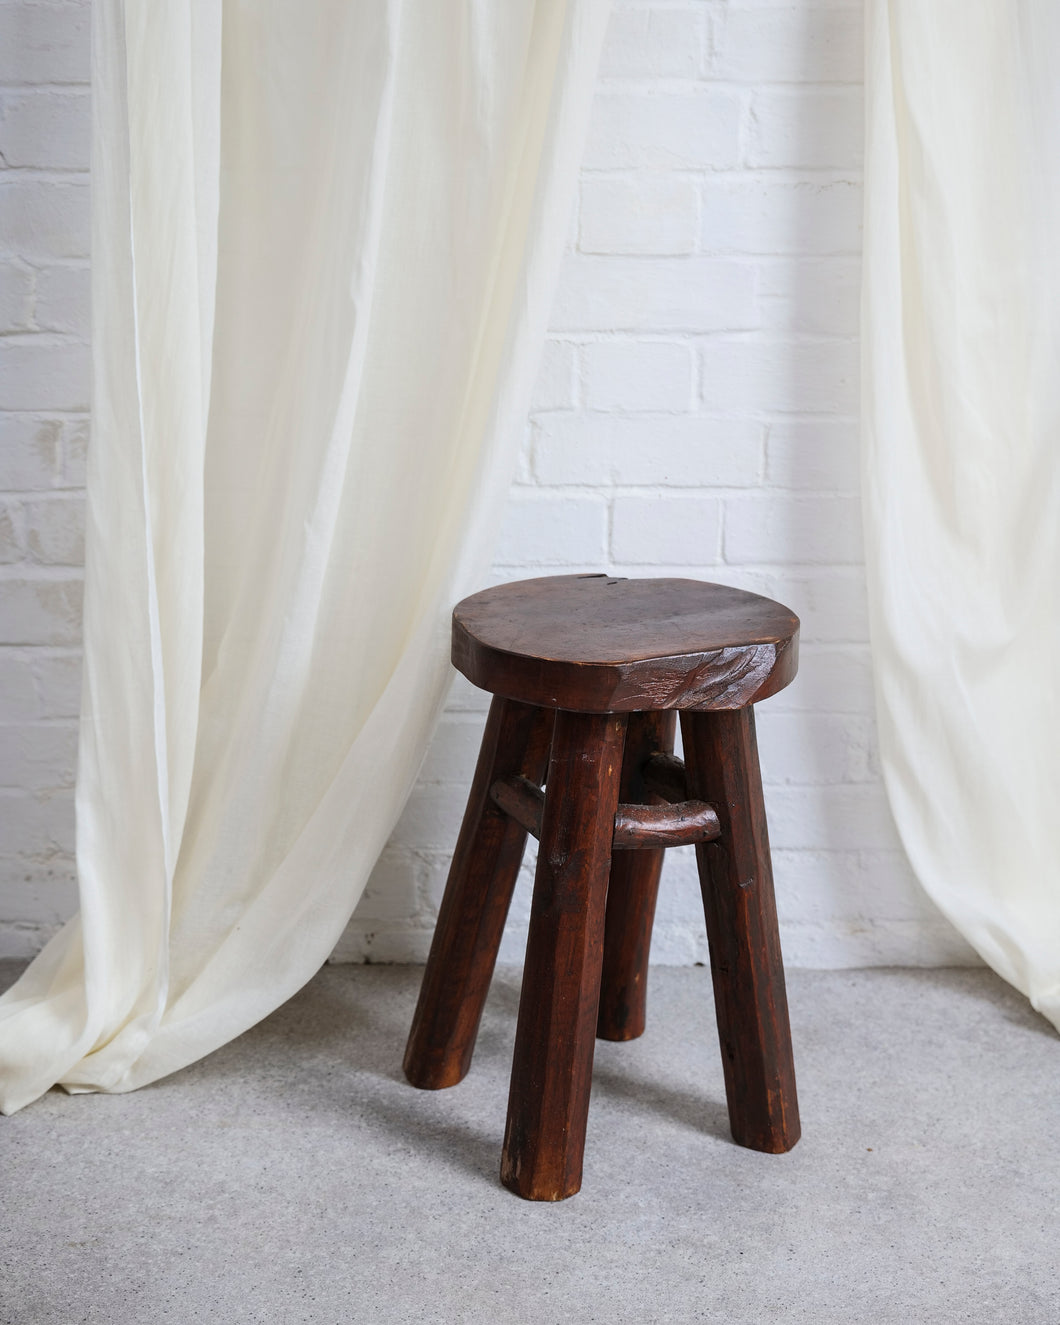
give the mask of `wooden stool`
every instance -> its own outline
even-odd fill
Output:
[[[696,842],[732,1136],[740,1145],[774,1153],[791,1149],[800,1135],[785,989],[752,705],[788,685],[797,671],[798,618],[766,598],[723,586],[682,579],[632,580],[595,575],[551,577],[507,584],[466,598],[454,610],[452,658],[461,673],[494,696],[404,1059],[408,1081],[425,1090],[454,1085],[467,1073],[528,831],[540,839],[501,1168],[502,1183],[528,1200],[560,1200],[579,1191],[595,1038],[634,1039],[644,1030],[648,956],[663,847]],[[680,713],[686,763],[673,756],[676,711]]]

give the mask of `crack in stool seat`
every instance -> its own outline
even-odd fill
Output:
[[[648,956],[663,853],[669,845],[696,843],[731,1129],[737,1143],[774,1154],[792,1148],[800,1133],[784,979],[752,706],[790,683],[797,670],[798,618],[773,600],[725,586],[684,579],[635,579],[591,575],[546,577],[496,586],[463,600],[453,611],[453,663],[470,681],[494,695],[405,1054],[405,1075],[415,1087],[438,1090],[466,1076],[528,832],[540,840],[501,1165],[502,1183],[528,1200],[560,1200],[580,1190],[595,1037],[630,1040],[644,1032]],[[672,754],[678,716],[682,727],[685,762]]]

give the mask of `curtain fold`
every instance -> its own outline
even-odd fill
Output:
[[[84,687],[76,805],[80,911],[0,1002],[0,1109],[9,1114],[58,1082],[69,1090],[130,1090],[190,1063],[263,1018],[312,976],[340,935],[409,792],[448,684],[448,612],[482,576],[522,430],[565,238],[608,0],[313,0],[97,0],[94,9],[93,287],[94,393],[88,503]]]
[[[969,5],[958,0],[869,0],[867,64],[868,117],[863,322],[864,491],[872,635],[884,776],[900,834],[919,878],[937,904],[991,966],[1060,1027],[1060,691],[1056,679],[1060,645],[1057,579],[1060,568],[1060,357],[1060,92],[1054,70],[1060,50],[1060,8],[1051,0],[1003,0]]]

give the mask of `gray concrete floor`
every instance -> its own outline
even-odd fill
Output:
[[[131,1096],[50,1096],[0,1124],[4,1200],[0,1221],[0,1319],[7,1325],[59,1322],[475,1322],[896,1322],[1060,1322],[1060,1038],[1014,993],[986,971],[789,972],[804,1138],[790,1155],[770,1156],[739,1149],[728,1137],[707,970],[654,968],[648,1033],[636,1044],[598,1044],[583,1190],[562,1205],[527,1204],[503,1190],[496,1178],[518,994],[518,971],[498,973],[470,1078],[449,1092],[420,1093],[403,1082],[399,1061],[420,978],[416,968],[330,967],[275,1016],[197,1066]]]

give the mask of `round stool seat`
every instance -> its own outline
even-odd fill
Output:
[[[645,710],[734,710],[750,705],[784,688],[796,676],[799,620],[789,609],[765,597],[723,585],[684,579],[626,579],[599,574],[544,577],[500,585],[466,598],[454,609],[452,663],[475,685],[494,694],[540,706],[590,713],[631,712]]]

